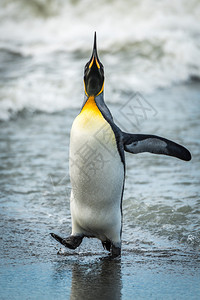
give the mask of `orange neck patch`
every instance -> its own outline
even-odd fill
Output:
[[[81,114],[85,112],[90,113],[91,113],[97,116],[97,115],[101,116],[101,113],[99,109],[96,104],[95,99],[94,101],[94,96],[90,96],[86,102],[84,106],[81,111]]]

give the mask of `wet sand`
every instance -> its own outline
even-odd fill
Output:
[[[52,258],[48,257],[49,262],[34,262],[30,264],[13,264],[1,266],[1,299],[103,299],[188,299],[198,299],[200,295],[200,290],[199,281],[200,277],[199,270],[199,259],[195,253],[191,252],[187,252],[181,253],[175,249],[157,249],[154,251],[145,251],[134,249],[131,251],[123,251],[121,259],[110,260],[102,253],[83,252],[75,255],[69,254],[66,256],[57,256],[52,253]]]

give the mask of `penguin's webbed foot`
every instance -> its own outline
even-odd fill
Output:
[[[121,255],[121,247],[117,247],[113,244],[112,243],[111,254],[112,259],[113,258],[120,257]]]
[[[81,244],[83,237],[84,236],[74,236],[72,235],[66,238],[62,238],[59,236],[53,233],[50,233],[52,237],[58,241],[59,242],[66,247],[71,249],[75,249]]]
[[[108,251],[110,251],[111,247],[111,241],[107,240],[108,241],[102,241],[103,248],[107,250]]]
[[[121,254],[121,247],[118,247],[113,244],[110,240],[105,240],[107,241],[102,241],[102,244],[104,248],[105,249],[110,252],[109,257],[111,258],[115,258],[120,256]]]

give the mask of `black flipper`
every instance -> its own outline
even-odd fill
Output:
[[[81,244],[83,237],[84,236],[74,236],[72,235],[66,238],[62,238],[59,236],[53,233],[50,233],[52,237],[58,241],[59,242],[66,247],[71,249],[75,249]]]
[[[137,134],[131,134],[123,132],[122,131],[123,136],[124,150],[131,153],[135,154],[143,152],[148,152],[157,154],[161,154],[176,157],[182,160],[188,161],[191,160],[191,155],[189,151],[184,147],[176,143],[165,138],[153,135]]]

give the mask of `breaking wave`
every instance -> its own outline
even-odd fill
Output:
[[[0,115],[0,120],[8,120],[16,112],[26,109],[32,111],[56,112],[71,107],[79,107],[83,97],[82,74],[84,65],[90,57],[93,40],[93,32],[97,30],[99,54],[106,71],[106,95],[109,102],[117,102],[122,92],[130,92],[138,90],[144,93],[150,93],[159,88],[164,88],[193,79],[200,79],[200,24],[199,20],[200,10],[200,1],[159,1],[155,0],[145,1],[115,1],[107,0],[96,2],[89,0],[83,1],[45,0],[19,1],[2,0],[0,15]]]

